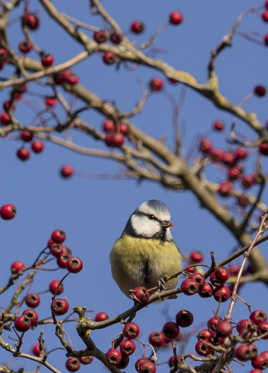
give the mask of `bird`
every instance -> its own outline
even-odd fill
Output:
[[[142,203],[130,216],[120,237],[114,244],[110,253],[110,261],[112,274],[113,278],[123,293],[131,298],[131,290],[138,287],[142,286],[148,289],[158,286],[161,281],[167,277],[175,274],[181,270],[182,257],[180,252],[173,239],[170,228],[172,227],[170,212],[165,204],[158,200],[149,200]],[[165,289],[175,289],[178,282],[178,275],[165,283]]]

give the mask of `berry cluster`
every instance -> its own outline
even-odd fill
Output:
[[[115,123],[113,120],[107,119],[103,122],[103,124],[102,128],[105,133],[105,138],[104,140],[107,146],[112,147],[119,147],[123,145],[126,137],[128,133],[128,126],[124,123]]]

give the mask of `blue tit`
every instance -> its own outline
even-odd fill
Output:
[[[170,221],[171,217],[168,209],[165,204],[158,200],[150,200],[142,203],[131,215],[125,227],[121,236],[115,243],[110,254],[110,259],[112,274],[114,279],[122,292],[129,296],[129,290],[139,286],[143,286],[149,289],[158,285],[160,280],[168,276],[173,275],[181,270],[181,263],[182,259],[179,250],[174,242],[170,228],[173,224]],[[178,280],[178,276],[164,284],[167,289],[172,289],[176,287]]]

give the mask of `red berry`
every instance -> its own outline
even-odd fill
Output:
[[[23,262],[19,261],[14,261],[16,262],[13,262],[10,268],[12,273],[18,273],[26,268]]]
[[[142,359],[144,360],[140,362],[138,372],[141,373],[154,373],[156,372],[156,368],[155,364],[151,361],[150,360]]]
[[[41,344],[37,343],[33,345],[32,350],[33,354],[38,357],[40,356],[40,345]]]
[[[265,10],[262,14],[262,18],[264,22],[268,22],[268,10]]]
[[[213,288],[212,287],[208,282],[204,282],[200,287],[198,292],[201,297],[206,298],[212,296],[213,292]]]
[[[267,320],[267,314],[262,310],[256,310],[254,311],[250,314],[250,318],[254,323],[258,325],[259,323],[264,322]]]
[[[53,65],[54,61],[54,57],[50,54],[44,54],[43,56],[42,54],[41,61],[42,65],[45,67],[51,67],[49,66]]]
[[[187,278],[193,280],[199,284],[199,286],[203,284],[205,282],[205,278],[204,277],[201,273],[197,272],[192,274]]]
[[[190,254],[190,260],[195,263],[199,263],[203,261],[204,260],[204,256],[203,253],[202,253],[199,251],[192,251]]]
[[[163,80],[157,77],[156,77],[152,79],[151,80],[149,84],[149,88],[150,86],[151,91],[158,92],[156,91],[161,91],[163,87]]]
[[[228,287],[224,285],[222,287],[215,289],[213,294],[216,301],[219,302],[225,302],[230,296],[230,291]]]
[[[197,268],[198,267],[189,265],[184,268],[184,272],[185,272],[190,275],[191,274],[195,273],[197,270]]]
[[[217,323],[216,327],[216,331],[219,336],[228,336],[232,334],[232,326],[230,322],[226,320],[221,320]]]
[[[65,232],[59,229],[58,229],[54,231],[53,231],[51,235],[51,239],[56,243],[60,244],[64,242],[66,238],[66,236]]]
[[[125,139],[123,134],[118,132],[107,132],[105,136],[105,142],[107,146],[115,147],[119,147],[124,144],[124,139]]]
[[[217,325],[221,319],[219,316],[215,316],[211,318],[210,318],[207,323],[208,329],[212,331],[216,331]]]
[[[29,293],[25,298],[25,302],[27,306],[33,308],[37,307],[40,303],[40,298],[38,294],[34,293]]]
[[[71,358],[68,358],[65,364],[67,370],[73,372],[79,370],[80,366],[80,362],[78,358],[74,357],[69,357]]]
[[[28,160],[30,156],[30,152],[28,148],[22,147],[18,149],[16,154],[19,159],[23,161],[24,161]]]
[[[4,48],[0,48],[0,62],[2,63],[6,62],[8,57],[8,53],[6,49]]]
[[[263,143],[259,145],[259,152],[263,155],[267,156],[268,154],[268,143]]]
[[[253,180],[251,175],[244,175],[243,177],[242,175],[241,181],[241,185],[242,185],[244,189],[248,189],[249,188],[253,185]]]
[[[115,130],[115,126],[114,121],[110,120],[111,119],[106,119],[103,123],[102,127],[104,132],[114,132]]]
[[[118,45],[122,42],[123,38],[123,35],[119,33],[115,32],[112,32],[110,35],[110,41],[115,44]]]
[[[57,299],[53,299],[51,306],[52,311],[57,315],[62,315],[68,312],[69,306],[69,304],[67,300],[66,299],[62,299],[56,298]]]
[[[132,322],[128,322],[130,323],[126,323],[123,329],[123,334],[126,338],[130,339],[134,339],[134,338],[138,337],[139,333],[140,333],[140,329],[138,325]]]
[[[129,356],[125,354],[122,354],[122,358],[119,364],[116,365],[116,368],[119,369],[123,369],[127,367],[129,363]]]
[[[268,339],[268,323],[267,321],[263,321],[259,323],[258,326],[258,331],[260,335],[265,334],[266,334],[266,336],[262,338],[267,339]]]
[[[199,150],[204,153],[206,154],[210,153],[210,152],[212,148],[212,144],[211,143],[208,139],[202,139],[200,142],[199,146]]]
[[[244,208],[248,206],[250,202],[248,197],[246,195],[242,194],[238,196],[237,197],[237,204],[242,207]]]
[[[211,340],[211,339],[213,335],[213,333],[207,329],[204,329],[202,330],[198,333],[197,338],[200,340],[209,340],[207,341]]]
[[[135,369],[139,372],[140,365],[143,361],[147,361],[146,360],[145,358],[141,358],[137,360],[135,364]]]
[[[57,263],[59,267],[64,268],[68,267],[67,266],[68,261],[70,257],[70,255],[68,254],[61,254],[63,255],[59,255],[57,259]]]
[[[186,278],[181,284],[181,289],[184,294],[188,295],[192,295],[198,292],[199,288],[199,284],[193,279]]]
[[[264,35],[264,44],[267,45],[268,45],[268,33]]]
[[[236,276],[238,274],[239,270],[239,266],[235,265],[231,265],[229,268],[229,272],[231,276]]]
[[[93,35],[94,40],[98,43],[103,43],[107,41],[109,37],[109,36],[106,30],[98,30],[100,31],[95,31]]]
[[[183,21],[183,17],[181,13],[177,11],[172,11],[169,15],[169,20],[170,24],[177,25],[181,24]]]
[[[82,364],[87,365],[91,363],[92,363],[93,359],[93,356],[89,355],[87,356],[83,356],[79,357],[79,360]]]
[[[119,132],[123,134],[123,135],[127,135],[128,133],[128,126],[124,123],[119,123]]]
[[[237,148],[234,153],[236,159],[239,160],[244,159],[246,158],[248,154],[246,150],[245,149],[240,147],[241,148]]]
[[[120,344],[120,349],[121,353],[126,355],[130,355],[134,353],[136,349],[136,345],[134,341],[128,339],[123,341]]]
[[[226,282],[229,277],[229,273],[227,269],[223,267],[217,267],[215,271],[215,274],[216,278],[222,282]]]
[[[144,23],[139,20],[136,20],[132,22],[131,27],[130,27],[132,32],[136,34],[139,34],[143,32],[145,28],[145,27]]]
[[[95,321],[99,322],[102,321],[107,320],[108,318],[108,314],[105,312],[98,312],[95,317]]]
[[[228,170],[228,179],[231,181],[236,180],[240,177],[241,173],[241,171],[240,167],[236,166],[233,167]]]
[[[72,73],[68,75],[66,79],[66,82],[72,85],[78,84],[79,82],[79,77],[76,75]]]
[[[268,366],[268,359],[263,356],[262,353],[261,354],[255,357],[252,361],[252,366],[255,368],[260,369],[262,370],[267,368]]]
[[[249,345],[246,344],[242,344],[237,347],[235,352],[236,354],[236,356],[239,360],[244,361],[250,360],[251,356],[251,351],[250,353]]]
[[[57,244],[53,242],[52,246],[51,244],[50,247],[50,251],[52,255],[58,258],[59,256],[63,255],[63,246],[59,244]]]
[[[145,287],[141,286],[136,288],[135,288],[131,290],[131,295],[133,300],[136,302],[144,305],[145,303],[146,305],[149,299],[149,293],[147,289]]]
[[[46,96],[45,99],[45,104],[49,107],[54,107],[57,103],[57,98],[54,96]]]
[[[177,324],[173,322],[166,322],[163,326],[162,331],[165,336],[169,339],[173,339],[176,338],[179,333],[179,328]]]
[[[32,140],[33,136],[33,135],[30,131],[26,130],[23,130],[22,132],[21,130],[20,137],[23,141],[28,142]]]
[[[224,152],[220,149],[211,149],[210,154],[209,153],[210,157],[210,158],[212,162],[222,162],[224,157]]]
[[[38,315],[36,311],[32,309],[27,309],[23,311],[23,315],[27,317],[31,321],[31,325],[37,325],[38,321]]]
[[[16,318],[14,324],[15,327],[18,331],[23,332],[27,331],[31,326],[31,320],[25,315],[21,315]]]
[[[222,131],[224,128],[224,123],[222,121],[218,120],[216,120],[213,124],[213,128],[217,131]]]
[[[16,106],[15,102],[12,102],[12,100],[6,100],[6,102],[5,100],[3,104],[3,108],[7,113],[10,110],[14,111]]]
[[[221,183],[218,188],[218,195],[219,193],[222,197],[226,197],[230,196],[230,195],[232,191],[233,184],[229,181],[225,181]]]
[[[251,320],[247,319],[243,319],[238,322],[236,328],[238,332],[243,338],[247,339],[247,338],[252,336],[252,335],[255,331],[256,330],[256,326]]]
[[[64,178],[69,178],[74,175],[74,170],[72,166],[70,165],[65,165],[61,167],[60,172],[61,176]]]
[[[155,347],[159,347],[163,345],[165,341],[165,340],[163,332],[151,332],[151,334],[149,336],[149,343]]]
[[[6,125],[7,125],[11,123],[11,120],[9,114],[5,112],[3,112],[2,114],[1,112],[0,118],[1,124]]]
[[[0,216],[5,220],[9,220],[14,218],[16,214],[16,207],[12,204],[4,204],[0,209]]]
[[[227,165],[228,166],[232,167],[235,164],[236,160],[236,159],[233,153],[229,152],[224,152],[223,157],[223,163]]]
[[[176,314],[176,323],[181,327],[186,327],[190,326],[193,322],[193,314],[189,311],[184,309],[180,311]]]
[[[32,49],[32,43],[28,40],[27,39],[22,41],[21,41],[18,46],[19,50],[23,53],[25,54],[29,53]]]
[[[265,87],[261,85],[257,85],[256,87],[255,85],[254,91],[255,95],[259,97],[264,97],[266,94],[266,89]]]
[[[50,282],[49,287],[50,292],[53,294],[59,295],[60,294],[64,291],[63,284],[58,280],[54,280]]]
[[[174,367],[176,368],[178,363],[181,362],[182,358],[181,355],[177,355],[175,356],[173,355],[169,358],[168,363],[169,367],[173,368]]]
[[[263,370],[257,369],[252,369],[252,371],[251,369],[249,373],[263,373]]]
[[[120,351],[114,348],[112,348],[108,350],[106,354],[107,361],[112,365],[117,365],[121,362],[122,358],[122,355]]]
[[[195,348],[196,352],[200,355],[205,356],[209,355],[212,351],[210,347],[208,345],[206,340],[200,340],[196,343]]]
[[[43,142],[39,140],[36,140],[32,142],[31,145],[32,150],[36,153],[40,153],[42,152],[44,148],[44,144]]]
[[[22,17],[22,21],[23,25],[28,27],[28,28],[32,30],[36,30],[39,26],[39,19],[35,14],[28,12]]]
[[[67,264],[67,268],[69,272],[73,273],[77,273],[81,271],[83,267],[83,263],[81,259],[77,257],[70,257],[68,260]]]
[[[115,63],[117,59],[116,55],[112,52],[110,52],[108,51],[104,53],[102,58],[104,63],[108,65],[111,65]]]

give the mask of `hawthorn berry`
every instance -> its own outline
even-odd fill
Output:
[[[65,232],[59,229],[57,229],[53,231],[51,235],[51,239],[56,243],[60,244],[64,242],[66,238],[66,236]]]
[[[136,349],[136,345],[134,341],[127,339],[120,343],[120,350],[123,356],[124,355],[130,355],[134,353]]]
[[[1,63],[6,62],[8,57],[8,53],[6,49],[1,47],[0,48],[0,61]]]
[[[23,141],[28,142],[32,140],[33,136],[33,135],[30,131],[26,130],[22,130],[20,134],[20,137]]]
[[[49,248],[50,248],[50,251],[53,256],[57,257],[57,258],[63,254],[64,249],[63,249],[64,247],[60,244],[52,243],[54,244],[51,244]]]
[[[206,282],[204,282],[199,288],[199,292],[198,290],[199,295],[203,298],[206,298],[212,296],[213,292],[213,288],[210,283]]]
[[[268,143],[265,143],[265,142],[259,145],[259,152],[263,155],[267,156],[268,154]]]
[[[224,123],[222,121],[218,120],[217,120],[213,122],[213,126],[214,130],[219,131],[219,132],[223,130],[224,128]]]
[[[39,343],[35,343],[32,347],[32,351],[35,356],[39,357],[40,355],[40,345]]]
[[[5,220],[9,220],[14,218],[16,214],[16,207],[12,204],[6,204],[2,206],[1,206],[0,210],[0,214],[1,218]]]
[[[74,170],[72,166],[70,165],[65,165],[61,167],[60,172],[61,176],[64,178],[69,178],[74,175]]]
[[[249,319],[245,319],[241,320],[237,323],[236,328],[239,334],[240,335],[244,338],[246,339],[252,335],[256,329],[256,325]]]
[[[154,373],[156,372],[156,368],[155,364],[152,361],[144,359],[139,363],[139,367],[138,372],[141,373]]]
[[[134,20],[136,21],[133,21],[130,27],[131,31],[136,34],[139,34],[143,32],[145,28],[145,27],[144,23],[139,20]]]
[[[14,111],[16,107],[16,106],[15,102],[12,102],[12,100],[5,100],[3,104],[3,110],[4,108],[5,112],[8,112],[10,110]]]
[[[28,12],[22,16],[22,22],[23,26],[27,26],[31,31],[38,29],[39,25],[39,19],[36,14]]]
[[[221,320],[222,319],[218,316],[213,316],[213,317],[209,319],[207,323],[208,329],[215,332],[217,327],[217,325]]]
[[[41,57],[41,62],[44,67],[48,67],[52,66],[54,62],[54,58],[53,55],[49,54],[43,54]]]
[[[68,312],[69,306],[69,304],[67,300],[65,299],[56,298],[54,299],[53,300],[51,306],[52,311],[57,315],[62,315]]]
[[[267,321],[267,314],[262,310],[257,310],[253,311],[250,315],[250,318],[254,323],[258,325],[259,323]]]
[[[223,197],[229,197],[232,192],[233,185],[232,182],[228,181],[223,181],[225,182],[220,183],[218,187],[218,194],[219,194]]]
[[[205,282],[205,278],[204,277],[201,273],[197,272],[192,274],[187,278],[193,280],[199,284],[199,286],[203,284]]]
[[[112,348],[108,350],[106,354],[107,361],[112,365],[117,365],[121,362],[122,358],[122,355],[120,351],[114,348]]]
[[[100,322],[98,321],[103,321],[107,319],[108,319],[108,314],[105,312],[98,312],[95,317],[95,321]]]
[[[263,370],[267,368],[268,368],[268,358],[264,356],[262,352],[261,354],[255,357],[251,362],[252,362],[252,366],[255,368]]]
[[[33,308],[37,307],[40,303],[40,298],[38,294],[34,293],[29,293],[25,298],[25,302],[27,306]]]
[[[197,338],[200,340],[209,340],[207,341],[211,340],[211,339],[213,335],[212,331],[211,331],[207,329],[204,329],[202,330],[198,333]]]
[[[248,197],[246,195],[242,194],[238,196],[237,197],[237,204],[242,207],[244,208],[248,206],[250,202]]]
[[[244,361],[250,360],[251,356],[251,354],[250,350],[249,345],[245,344],[242,344],[238,346],[235,351],[236,356],[239,360]]]
[[[118,45],[122,42],[123,38],[123,35],[120,33],[118,33],[114,31],[115,32],[111,32],[110,35],[110,41],[114,44]]]
[[[242,176],[241,180],[241,184],[244,189],[249,189],[253,184],[253,180],[251,175],[245,175],[243,176]]]
[[[202,139],[199,144],[199,150],[205,154],[209,154],[212,149],[212,145],[210,141],[207,139]]]
[[[154,78],[153,77],[149,83],[149,86],[152,92],[157,92],[162,90],[163,86],[163,80],[161,78],[155,77]]]
[[[169,339],[173,339],[176,338],[179,333],[179,329],[178,325],[174,322],[169,321],[171,322],[166,322],[163,326],[162,331],[165,336]]]
[[[187,278],[181,284],[181,289],[184,294],[188,295],[192,295],[198,292],[199,288],[199,284],[193,279]]]
[[[63,284],[58,280],[54,280],[52,281],[51,281],[49,285],[49,289],[52,294],[60,295],[64,290]]]
[[[217,302],[224,302],[229,299],[230,295],[230,289],[226,286],[224,285],[219,288],[215,289],[213,294],[214,298]]]
[[[54,107],[57,103],[57,98],[54,96],[46,96],[45,98],[45,102],[46,106],[50,107]]]
[[[241,171],[240,167],[236,166],[233,167],[228,170],[228,178],[230,181],[237,180],[241,175]]]
[[[139,336],[140,330],[140,329],[138,325],[132,322],[128,322],[130,323],[126,323],[123,329],[123,334],[126,338],[131,339],[133,339]]]
[[[12,273],[18,273],[26,268],[23,262],[19,261],[16,261],[12,263],[10,268]]]
[[[246,150],[244,148],[240,147],[236,149],[234,153],[234,155],[236,159],[237,160],[241,160],[246,158],[248,154]]]
[[[261,17],[262,15],[262,19],[264,22],[268,22],[268,10],[266,10],[262,13]]]
[[[123,123],[119,123],[119,132],[123,134],[123,135],[127,135],[128,133],[128,128],[127,124]]]
[[[192,251],[190,254],[190,260],[195,263],[199,263],[203,261],[204,260],[204,256],[203,253],[202,253],[199,251]]]
[[[141,286],[133,289],[131,289],[131,296],[134,301],[141,304],[147,304],[147,303],[149,299],[149,293],[147,289],[145,287]]]
[[[107,119],[103,122],[102,128],[104,132],[114,132],[115,130],[115,124],[113,120]]]
[[[24,147],[22,147],[18,149],[16,154],[19,159],[23,161],[24,161],[28,160],[30,156],[30,152],[28,148]]]
[[[20,315],[22,316],[18,316],[15,320],[14,325],[17,331],[24,332],[28,330],[31,326],[31,320],[25,315]]]
[[[149,343],[155,347],[160,347],[164,344],[165,340],[163,332],[151,332],[149,336]]]
[[[129,356],[125,354],[122,354],[122,358],[119,364],[116,365],[116,368],[121,369],[123,369],[127,367],[129,363]]]
[[[183,22],[183,18],[182,14],[178,11],[172,11],[169,15],[169,20],[170,24],[174,25],[178,25],[182,23]]]
[[[118,132],[107,132],[105,136],[105,142],[107,146],[114,147],[119,147],[122,145],[123,145],[125,139],[123,134]]]
[[[216,327],[216,331],[219,336],[223,336],[224,337],[228,336],[232,334],[232,326],[230,322],[226,320],[221,320],[217,323]]]
[[[66,268],[67,266],[68,261],[70,257],[70,255],[68,254],[61,254],[63,255],[59,255],[57,258],[57,263],[60,268]]]
[[[74,357],[69,357],[71,358],[68,358],[65,364],[66,369],[69,371],[73,372],[79,370],[80,366],[80,362],[78,358]]]
[[[112,52],[111,52],[108,51],[104,53],[102,59],[105,64],[110,65],[114,64],[115,63],[117,59],[116,55]]]
[[[223,161],[224,153],[221,149],[211,149],[211,150],[209,154],[210,158],[212,162],[221,162]]]
[[[230,167],[234,166],[234,165],[236,161],[236,159],[233,153],[231,152],[224,152],[223,155],[223,163]]]
[[[227,281],[229,277],[229,273],[227,269],[223,267],[217,267],[215,271],[215,274],[216,278],[222,282],[226,282]]]
[[[32,45],[31,41],[30,41],[26,39],[27,40],[23,40],[19,43],[18,47],[21,52],[25,54],[29,53],[32,49]]]
[[[265,87],[261,85],[256,85],[258,86],[255,86],[254,90],[254,94],[259,97],[264,97],[266,94],[266,89]]]
[[[209,355],[212,351],[207,342],[207,340],[198,340],[198,341],[195,346],[195,348],[196,352],[200,355],[205,356]]]
[[[6,125],[10,124],[11,123],[11,119],[8,113],[4,112],[2,114],[1,112],[0,118],[1,124]]]
[[[32,309],[27,309],[23,311],[23,315],[29,319],[30,319],[31,323],[31,325],[37,325],[38,321],[38,315],[36,311]]]
[[[32,150],[36,153],[40,153],[42,152],[44,148],[44,144],[43,142],[39,140],[36,140],[32,142],[31,145]]]
[[[177,355],[175,356],[173,355],[169,358],[168,363],[169,367],[171,367],[172,368],[177,366],[177,365],[182,359],[181,355]]]
[[[99,31],[95,31],[93,35],[94,40],[99,44],[106,42],[108,40],[109,36],[106,30],[97,30]]]
[[[182,327],[186,327],[190,326],[193,322],[193,314],[189,311],[184,309],[180,311],[176,314],[176,322],[178,326]]]
[[[259,323],[258,326],[258,331],[260,335],[265,334],[266,334],[266,336],[262,338],[267,339],[268,339],[268,333],[267,335],[268,329],[268,323],[267,321],[263,321]]]
[[[79,361],[83,364],[86,365],[91,364],[93,360],[93,356],[89,355],[87,356],[83,356],[79,357]]]
[[[83,263],[81,259],[77,257],[70,257],[67,262],[67,268],[69,272],[73,273],[77,273],[81,271],[83,267]]]

